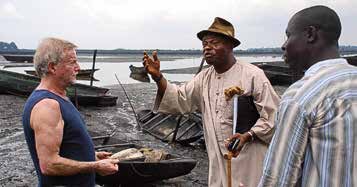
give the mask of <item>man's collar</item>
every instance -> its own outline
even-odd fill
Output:
[[[339,64],[346,64],[347,62],[347,60],[343,58],[337,58],[333,59],[329,59],[321,61],[320,61],[316,63],[306,70],[305,75],[306,76],[313,74],[317,71],[321,69],[321,68],[333,66]]]

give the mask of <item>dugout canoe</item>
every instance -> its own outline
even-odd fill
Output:
[[[147,72],[144,67],[139,67],[132,65],[129,66],[130,72],[131,70],[130,76],[132,79],[137,80],[141,82],[150,82],[150,79]]]
[[[99,70],[100,69],[96,69],[95,68],[93,72],[92,69],[80,69],[80,70],[77,75],[77,79],[80,80],[90,80],[92,72],[93,74],[94,72]],[[37,76],[37,74],[35,70],[24,70],[26,74],[33,75],[33,76]],[[93,81],[98,81],[98,79],[94,78],[93,77]]]
[[[188,174],[196,166],[197,162],[196,160],[189,158],[180,157],[176,155],[168,154],[164,160],[148,162],[142,160],[132,161],[121,161],[119,164],[119,171],[112,175],[107,176],[103,176],[97,175],[96,180],[97,184],[108,186],[117,186],[121,185],[130,186],[137,186],[137,185],[176,177]],[[135,148],[139,149],[144,147],[137,144],[129,143],[125,141],[117,139],[112,137],[112,135],[102,136],[98,133],[93,132],[89,131],[90,135],[93,137],[93,141],[95,145],[95,149],[98,151],[108,151],[114,153],[126,149],[131,148]]]
[[[15,54],[2,54],[2,55],[7,61],[14,62],[23,62],[32,63],[33,61],[33,55],[16,54]]]
[[[94,72],[100,70],[98,69],[94,69],[94,71],[91,70],[93,69],[80,69],[80,70],[77,75],[77,77],[79,76],[86,77],[90,77],[93,71],[94,74]],[[37,76],[37,75],[35,70],[26,70],[24,71],[28,74]]]
[[[178,115],[159,113],[154,113],[152,110],[146,109],[138,111],[138,121],[140,126],[143,131],[165,142],[177,142],[183,144],[188,144],[198,140],[203,136],[202,122],[201,115],[197,113],[193,113],[184,115]]]
[[[107,93],[110,89],[99,87],[86,85],[84,84],[77,83],[67,88],[67,95],[73,103],[77,103],[82,106],[112,106],[116,105],[117,98],[116,96],[112,96]],[[32,92],[38,85],[40,81],[38,77],[5,70],[0,70],[0,93],[4,93],[22,96],[29,96]]]
[[[293,83],[302,77],[302,75],[295,74],[289,67],[287,64],[282,61],[275,61],[273,62],[254,62],[250,63],[258,67],[263,70],[267,78],[268,78],[272,85],[289,85]]]

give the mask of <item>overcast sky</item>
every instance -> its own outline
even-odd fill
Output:
[[[118,48],[135,49],[201,49],[201,42],[196,38],[196,33],[209,27],[216,16],[225,18],[235,26],[237,38],[243,43],[237,49],[243,49],[261,47],[280,47],[285,38],[285,28],[290,17],[298,11],[309,6],[321,4],[331,7],[339,14],[342,24],[342,34],[340,40],[340,45],[357,45],[357,10],[357,0],[249,0],[126,0],[0,0],[0,41],[9,42],[14,41],[19,48],[35,48],[40,40],[45,37],[59,37],[73,42],[83,49],[114,49]]]

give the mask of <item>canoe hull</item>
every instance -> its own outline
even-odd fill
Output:
[[[251,64],[255,65],[263,70],[265,74],[270,81],[272,85],[289,85],[295,82],[301,78],[302,78],[303,74],[300,75],[293,72],[285,62],[281,61],[276,61],[274,62],[254,62]],[[345,56],[342,58],[345,58],[348,62],[348,63],[352,65],[357,66],[357,56]]]
[[[33,55],[12,55],[8,54],[10,55],[3,54],[2,56],[8,61],[13,62],[25,62],[32,63],[33,61]]]
[[[90,69],[82,69],[78,72],[77,77],[79,76],[82,77],[90,77],[92,72],[98,71],[100,69],[94,69],[94,71],[93,71]],[[27,74],[37,76],[37,75],[35,70],[25,70],[25,71]]]
[[[106,176],[101,176],[97,175],[96,180],[98,184],[139,184],[152,182],[160,180],[168,179],[188,174],[196,165],[196,161],[192,159],[175,159],[173,160],[166,160],[154,163],[147,163],[138,161],[128,162],[123,162],[119,163],[119,172],[112,175]]]
[[[67,88],[67,95],[73,102],[83,106],[112,106],[116,104],[117,97],[112,96],[105,94],[110,90],[106,88],[96,87],[77,83]],[[0,93],[4,93],[22,96],[29,96],[32,92],[38,85],[40,81],[39,77],[28,75],[22,74],[10,71],[0,70]]]
[[[178,115],[174,115],[159,113],[154,113],[150,110],[142,110],[138,112],[139,118],[139,124],[143,130],[145,132],[165,142],[177,142],[183,144],[188,144],[198,140],[203,136],[202,122],[201,118],[198,114]]]
[[[97,175],[96,180],[97,183],[103,185],[111,185],[115,186],[121,184],[139,184],[157,181],[176,177],[188,174],[195,167],[197,163],[194,159],[188,158],[181,158],[175,155],[171,155],[169,154],[167,159],[159,161],[154,162],[134,161],[123,161],[119,163],[119,171],[113,175],[103,176]],[[134,147],[139,149],[141,146],[134,144],[129,144],[125,141],[124,141],[107,136],[107,138],[103,137],[100,139],[95,139],[94,142],[97,151],[108,151],[114,153],[126,149]],[[100,135],[97,133],[89,131],[90,135],[93,137],[97,137]],[[98,148],[103,145],[108,147],[102,148]],[[109,145],[117,145],[112,147]]]
[[[150,79],[147,72],[144,67],[138,67],[131,65],[130,64],[129,68],[131,72],[130,75],[131,78],[138,81],[143,82],[150,82]]]
[[[78,73],[76,77],[78,81],[79,80],[86,80],[90,81],[91,79],[92,70],[90,69],[83,69],[83,70],[81,69]],[[35,70],[25,70],[26,74],[33,75],[33,76],[37,76],[37,74]],[[99,80],[93,77],[93,81],[97,81]],[[94,69],[94,71],[100,70],[98,69]]]

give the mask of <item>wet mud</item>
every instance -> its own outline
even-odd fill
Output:
[[[191,146],[183,146],[179,144],[167,144],[149,135],[142,132],[137,125],[135,118],[129,103],[122,89],[119,85],[114,85],[109,87],[112,95],[118,96],[117,105],[112,107],[80,107],[79,110],[87,125],[88,130],[94,131],[103,134],[110,134],[115,129],[116,133],[113,137],[144,146],[153,148],[162,149],[170,153],[185,157],[190,157],[197,160],[197,164],[190,174],[172,179],[166,180],[144,185],[143,186],[173,187],[180,186],[188,187],[191,186],[207,186],[208,166],[208,160],[205,148],[202,143],[196,143]],[[25,102],[26,98],[10,95],[4,95],[0,94],[0,186],[26,186],[33,187],[37,186],[37,178],[24,137],[21,120],[22,109]],[[156,84],[141,83],[123,85],[135,109],[152,108],[156,92]],[[277,91],[280,95],[285,89],[285,87],[276,87]]]
[[[109,134],[115,130],[116,132],[113,137],[147,147],[162,149],[170,153],[181,156],[194,158],[198,161],[195,169],[188,175],[172,179],[157,182],[144,185],[145,186],[158,186],[162,187],[177,186],[207,186],[208,161],[204,146],[198,143],[188,147],[177,144],[167,144],[147,134],[144,134],[138,127],[133,113],[129,103],[125,96],[123,91],[119,85],[110,86],[112,95],[118,96],[117,105],[112,107],[80,107],[79,110],[87,125],[88,130],[97,132],[103,134]],[[37,179],[33,164],[26,144],[22,127],[21,118],[22,109],[25,102],[26,98],[19,97],[11,95],[0,95],[0,186],[37,186]],[[139,83],[141,84],[133,84],[123,85],[135,109],[152,108],[156,91],[156,84]]]

